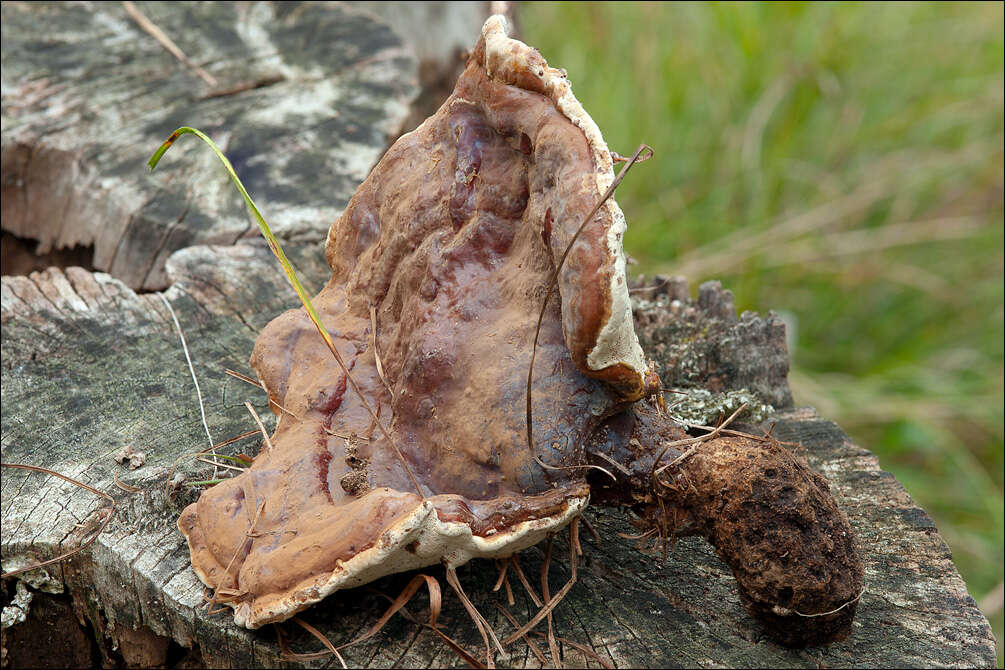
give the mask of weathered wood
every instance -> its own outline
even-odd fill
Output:
[[[284,663],[273,630],[240,630],[228,613],[209,615],[175,519],[199,491],[184,484],[165,496],[167,483],[211,479],[214,469],[190,455],[208,446],[196,393],[171,317],[157,293],[135,293],[130,286],[163,286],[184,331],[215,441],[255,428],[243,404],[249,400],[272,429],[263,393],[223,373],[228,367],[245,373],[254,337],[274,316],[298,303],[268,251],[258,240],[233,241],[252,232],[219,169],[201,148],[180,146],[153,178],[140,177],[146,156],[175,126],[188,121],[229,136],[226,149],[238,157],[252,193],[291,241],[285,248],[310,289],[320,288],[328,274],[319,240],[353,188],[380,154],[386,133],[397,131],[416,92],[415,57],[375,18],[343,6],[185,5],[183,12],[153,3],[139,5],[197,62],[224,81],[247,81],[280,70],[287,80],[234,95],[200,100],[204,83],[132,24],[119,6],[38,7],[4,3],[3,226],[57,245],[94,239],[97,268],[110,268],[118,277],[71,268],[0,280],[2,461],[46,466],[113,495],[119,507],[106,532],[88,549],[57,565],[22,576],[33,596],[27,621],[4,630],[4,645],[13,664],[38,664],[37,646],[62,626],[96,642],[95,649],[73,646],[54,662],[156,664],[194,650],[186,662],[216,667],[272,666]],[[782,325],[776,319],[734,315],[731,296],[714,284],[703,285],[695,301],[680,280],[635,293],[640,337],[668,382],[679,387],[748,391],[777,408],[775,436],[800,443],[812,465],[827,477],[857,533],[867,577],[852,638],[823,649],[795,652],[769,642],[741,606],[729,570],[700,538],[681,539],[666,559],[639,551],[616,533],[633,531],[628,514],[591,508],[586,515],[600,533],[599,542],[584,531],[580,581],[555,611],[557,632],[619,666],[764,667],[993,666],[996,659],[991,629],[969,595],[933,522],[871,455],[811,410],[791,408]],[[93,534],[105,504],[99,497],[54,478],[4,468],[0,476],[3,570],[59,555]],[[462,665],[432,632],[396,616],[378,636],[343,653],[351,664],[364,667]],[[399,575],[327,599],[301,616],[338,644],[352,639],[374,622],[412,575]],[[498,632],[513,630],[494,603],[506,604],[504,593],[492,593],[497,567],[477,561],[458,570],[466,591]],[[326,85],[357,106],[352,119],[297,107],[264,119],[256,113],[285,99],[325,101]],[[455,596],[446,592],[441,626],[470,651],[481,650],[481,638]],[[568,578],[565,543],[558,541],[551,574],[552,593]],[[282,626],[296,651],[321,648],[306,632],[290,622]],[[513,577],[514,615],[525,622],[536,610]],[[503,663],[517,667],[539,665],[526,646],[517,642]],[[520,557],[526,573],[536,586],[543,555],[537,547]],[[124,128],[128,140],[98,145],[101,122]],[[134,470],[114,458],[126,446],[145,454],[146,463]],[[261,440],[253,437],[222,449],[225,454],[255,453]],[[569,644],[561,645],[568,665],[597,665]],[[326,26],[336,30],[338,44],[307,39]],[[416,620],[426,617],[422,595],[408,607]],[[267,168],[255,161],[267,154],[282,159]],[[14,580],[6,580],[4,606],[15,593]],[[40,37],[40,11],[52,20]]]
[[[417,90],[417,61],[388,25],[367,12],[343,4],[245,3],[137,3],[140,10],[178,44],[187,57],[218,80],[210,86],[139,27],[119,3],[12,3],[3,4],[2,215],[5,230],[39,241],[39,250],[93,244],[95,269],[111,272],[133,288],[165,288],[164,261],[175,250],[195,244],[232,244],[239,238],[257,235],[228,179],[205,149],[186,142],[152,175],[145,174],[145,160],[180,125],[195,125],[218,139],[281,238],[320,239],[401,126]]]
[[[128,648],[122,631],[145,627],[184,646],[197,645],[209,666],[275,665],[281,660],[273,631],[236,629],[227,613],[211,616],[201,607],[203,588],[189,568],[187,549],[174,524],[176,509],[196,494],[184,486],[170,508],[163,490],[176,459],[207,445],[193,386],[169,316],[156,294],[138,295],[108,276],[70,269],[3,279],[3,460],[44,465],[114,494],[121,504],[115,519],[91,549],[47,571],[70,592],[94,629]],[[866,585],[852,639],[823,649],[795,653],[761,638],[758,626],[741,608],[729,570],[701,539],[680,539],[666,560],[639,552],[616,534],[632,530],[626,513],[593,508],[587,516],[602,535],[598,543],[584,532],[585,563],[579,583],[555,612],[559,635],[587,645],[618,666],[900,666],[991,666],[996,662],[990,629],[967,592],[931,519],[867,451],[853,444],[839,428],[806,409],[786,409],[772,417],[779,438],[800,442],[812,465],[828,478],[855,529],[866,568]],[[167,267],[174,285],[165,293],[184,329],[205,401],[210,428],[217,441],[254,427],[241,403],[250,398],[265,417],[263,394],[221,373],[226,367],[243,370],[255,333],[273,316],[295,302],[266,250],[256,243],[224,248],[197,247],[174,254]],[[3,557],[7,568],[19,557],[48,558],[74,545],[102,502],[93,495],[52,479],[3,471]],[[375,639],[345,651],[349,662],[362,666],[460,664],[433,634],[403,619],[396,619]],[[388,602],[375,593],[397,594],[410,576],[402,575],[332,597],[302,615],[337,644],[351,639],[373,622]],[[460,570],[467,592],[498,631],[511,628],[492,603],[505,599],[491,590],[497,568],[483,561]],[[449,595],[442,620],[449,633],[470,649],[480,649],[480,639],[455,597]],[[293,246],[288,250],[313,287],[326,276],[318,245]],[[717,318],[727,297],[718,291],[706,305],[684,304],[697,319]],[[189,481],[211,478],[212,467],[184,457],[176,470]],[[146,464],[133,471],[113,457],[126,444],[146,453]],[[535,548],[523,557],[525,571],[536,582],[542,553]],[[299,649],[318,647],[298,626],[284,626]],[[536,665],[536,661],[522,645],[515,645],[509,665]],[[565,560],[552,565],[552,591],[557,590],[568,576]],[[534,611],[515,582],[518,618],[527,620]],[[133,495],[116,488],[112,475],[143,490]],[[257,450],[259,440],[247,440],[226,453]],[[566,645],[568,663],[591,662]],[[422,617],[422,597],[410,610]]]

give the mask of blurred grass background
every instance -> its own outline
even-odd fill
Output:
[[[935,519],[971,592],[993,623],[1002,665],[1003,499],[1003,4],[769,4],[525,3],[519,5],[519,36],[569,73],[576,95],[599,125],[612,149],[627,155],[642,141],[656,148],[656,159],[635,168],[616,195],[629,221],[625,248],[638,262],[634,272],[683,274],[696,283],[715,277],[735,293],[738,310],[780,311],[789,323],[793,365],[790,379],[797,404],[813,405],[873,452]]]

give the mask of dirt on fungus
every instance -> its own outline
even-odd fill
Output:
[[[659,390],[633,330],[621,244],[625,219],[612,199],[583,228],[558,276],[559,300],[552,300],[542,321],[533,381],[534,453],[525,440],[525,383],[538,316],[554,270],[580,225],[613,180],[612,158],[597,128],[573,96],[564,72],[549,67],[535,50],[506,36],[503,17],[491,17],[450,98],[433,116],[393,145],[366,179],[330,232],[325,250],[332,277],[313,302],[377,423],[301,308],[276,317],[260,334],[250,361],[279,415],[272,449],[260,452],[247,472],[210,488],[178,519],[200,579],[225,597],[239,624],[251,628],[286,619],[336,590],[356,586],[385,575],[444,562],[453,568],[473,558],[512,556],[569,524],[588,502],[633,506],[647,526],[664,533],[698,533],[710,540],[733,569],[746,607],[782,642],[797,646],[832,641],[848,634],[862,575],[847,522],[820,477],[773,440],[716,436],[673,468],[657,469],[680,454],[663,446],[688,437],[648,397]],[[590,464],[609,468],[615,462],[617,482],[586,475]]]

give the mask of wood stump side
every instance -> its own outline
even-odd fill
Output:
[[[113,494],[120,503],[116,518],[91,549],[48,571],[53,583],[64,587],[92,633],[108,647],[130,648],[126,631],[140,630],[201,651],[203,663],[217,668],[280,664],[281,658],[273,630],[249,631],[235,627],[229,614],[208,615],[203,605],[203,587],[192,573],[184,540],[175,527],[176,511],[198,493],[185,486],[168,504],[164,485],[174,472],[189,481],[210,479],[213,467],[182,456],[204,448],[206,440],[193,387],[170,317],[156,294],[138,295],[111,277],[70,269],[3,279],[3,460],[44,465]],[[600,542],[583,532],[585,556],[579,582],[555,612],[559,635],[588,646],[617,666],[812,667],[818,663],[845,667],[910,666],[992,667],[996,660],[990,627],[968,594],[932,521],[872,455],[810,409],[789,409],[771,416],[778,438],[801,443],[811,464],[827,478],[855,530],[866,569],[865,588],[852,638],[829,647],[801,652],[784,649],[767,640],[741,606],[729,570],[702,539],[678,540],[667,559],[641,552],[616,534],[631,530],[629,517],[616,510],[590,508],[587,517],[600,533]],[[244,371],[256,331],[295,301],[267,249],[257,243],[231,247],[197,247],[177,253],[167,266],[175,283],[165,294],[182,324],[204,396],[210,429],[217,441],[254,427],[242,403],[250,399],[271,425],[262,392],[222,373],[226,367]],[[46,559],[75,544],[92,525],[102,504],[95,496],[52,479],[3,470],[4,567],[19,558]],[[376,638],[346,651],[347,661],[360,667],[462,665],[434,635],[403,618],[395,618]],[[350,640],[371,625],[388,603],[378,593],[395,596],[411,575],[399,575],[332,596],[301,615],[337,644]],[[494,604],[506,599],[491,590],[497,573],[495,564],[478,560],[459,570],[467,593],[500,633],[511,628]],[[447,595],[442,621],[448,633],[469,649],[480,649],[480,638],[455,597]],[[327,273],[318,246],[296,245],[287,250],[311,286],[319,286]],[[706,309],[689,300],[678,313],[709,322],[721,319],[725,291]],[[133,471],[113,459],[126,444],[146,454],[146,464]],[[732,318],[734,342],[744,346],[744,322],[755,335],[765,328],[765,320]],[[554,593],[569,576],[561,540],[550,577]],[[296,650],[317,649],[317,643],[295,625],[284,624]],[[535,584],[543,553],[536,547],[520,557]],[[535,657],[517,643],[507,664],[519,667],[536,665]],[[529,619],[535,610],[514,581],[517,618]],[[649,304],[650,322],[666,323],[667,306]],[[592,661],[566,644],[566,663],[589,665]],[[256,452],[260,439],[236,443],[227,453]],[[426,602],[421,596],[409,609],[420,619]],[[142,491],[130,494],[116,487],[113,477]]]

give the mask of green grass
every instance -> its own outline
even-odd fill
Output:
[[[685,274],[695,283],[716,277],[735,292],[738,309],[781,310],[795,329],[791,381],[797,403],[814,405],[877,455],[936,520],[971,591],[993,621],[1002,664],[1003,614],[992,595],[1003,579],[1003,245],[1003,4],[520,4],[520,38],[538,47],[552,65],[567,69],[577,96],[600,126],[611,148],[625,154],[644,141],[656,149],[656,157],[635,169],[616,195],[630,222],[625,244],[639,272]]]

